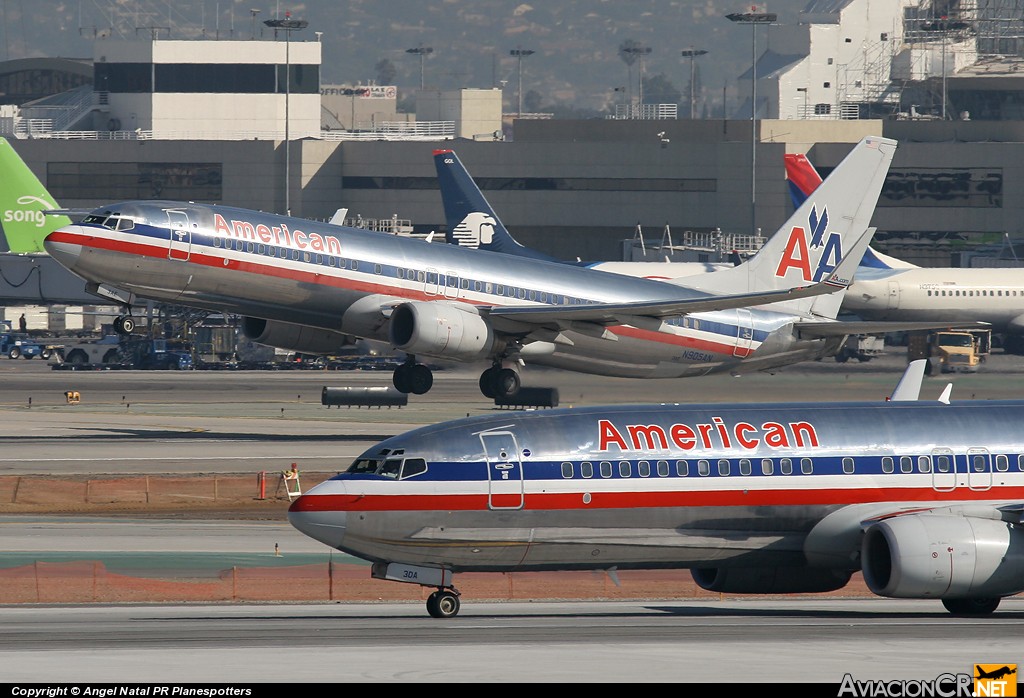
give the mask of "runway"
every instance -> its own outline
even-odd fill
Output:
[[[1020,661],[1019,627],[1024,615],[1024,601],[1013,599],[994,617],[978,620],[949,617],[927,602],[880,600],[850,601],[628,602],[472,604],[454,619],[440,621],[426,617],[419,604],[268,605],[246,606],[230,605],[0,608],[0,664],[5,682],[88,683],[376,683],[386,682],[453,683],[505,682],[637,683],[696,682],[716,684],[813,683],[839,684],[846,673],[859,680],[931,680],[945,673],[972,673],[974,663],[1015,663]]]

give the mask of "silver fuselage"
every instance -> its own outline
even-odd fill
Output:
[[[387,342],[387,310],[399,302],[416,301],[450,303],[469,310],[499,306],[617,303],[707,296],[701,292],[648,280],[462,248],[357,229],[227,207],[169,202],[129,202],[108,207],[91,218],[52,233],[45,242],[47,251],[84,280],[134,293],[137,297],[198,308],[326,329]],[[652,318],[603,330],[599,326],[562,328],[558,342],[536,344],[545,351],[524,350],[521,357],[532,363],[603,375],[646,378],[691,376],[714,372],[763,370],[832,354],[840,339],[801,339],[792,327],[801,317],[781,309],[757,308],[698,313],[663,321]],[[523,327],[494,318],[494,332],[507,338],[523,335]]]

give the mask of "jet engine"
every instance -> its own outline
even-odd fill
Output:
[[[329,355],[338,353],[342,347],[355,344],[359,339],[354,336],[315,327],[249,317],[244,317],[242,321],[242,331],[245,336],[255,342],[265,345],[302,353]]]
[[[469,361],[489,356],[495,348],[495,338],[492,328],[480,315],[450,304],[435,302],[408,302],[395,307],[390,318],[389,335],[391,343],[396,347],[410,354],[419,354],[465,361]]]
[[[763,567],[759,568],[714,568],[692,569],[691,574],[697,585],[706,590],[725,593],[750,594],[777,594],[827,592],[842,588],[850,581],[851,573],[845,571],[822,568],[800,567]]]
[[[890,518],[871,525],[866,531],[862,547],[861,563],[865,581],[871,591],[881,596],[900,598],[937,598],[1002,597],[1024,591],[1024,535],[1018,527],[1000,520],[940,514],[915,514]]]

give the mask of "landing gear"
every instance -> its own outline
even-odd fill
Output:
[[[133,333],[135,329],[135,319],[128,315],[116,317],[113,323],[113,326],[116,333],[122,336],[127,336]]]
[[[493,399],[499,396],[504,397],[512,397],[519,391],[521,383],[518,373],[512,368],[503,368],[499,365],[494,365],[483,372],[480,377],[479,382],[480,391],[485,397]]]
[[[942,601],[943,605],[951,614],[963,616],[977,616],[988,615],[994,612],[999,605],[1001,600],[998,596],[994,598],[984,597],[972,598],[944,599]]]
[[[432,618],[450,618],[456,616],[460,609],[459,593],[453,589],[439,589],[428,596],[426,603],[427,611]]]
[[[425,365],[415,363],[415,359],[410,356],[406,361],[393,371],[393,385],[400,392],[421,395],[426,393],[431,389],[433,381],[432,371]]]

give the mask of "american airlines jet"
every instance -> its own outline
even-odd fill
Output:
[[[347,470],[310,489],[290,505],[289,520],[299,530],[326,545],[371,562],[372,577],[435,588],[426,601],[429,614],[439,618],[457,615],[461,601],[452,576],[458,573],[577,570],[664,569],[689,569],[698,586],[722,593],[771,594],[827,592],[843,588],[859,570],[871,592],[883,597],[940,600],[952,614],[992,614],[1002,598],[1024,591],[1024,444],[1018,427],[1024,418],[1024,401],[950,401],[947,391],[937,402],[917,400],[925,361],[916,361],[887,402],[628,405],[486,415],[427,426],[384,440],[354,460]]]
[[[868,224],[897,143],[889,139],[865,138],[759,254],[741,266],[712,276],[697,289],[523,258],[230,207],[166,201],[133,201],[107,205],[47,236],[46,252],[87,282],[88,290],[127,307],[139,298],[244,316],[244,333],[256,342],[311,353],[333,353],[353,337],[389,342],[410,357],[393,375],[396,389],[423,395],[434,383],[431,370],[419,358],[489,363],[479,382],[483,395],[514,395],[520,386],[519,367],[531,363],[602,375],[641,378],[672,378],[713,373],[761,370],[830,355],[847,334],[863,331],[835,320],[842,294],[871,237]],[[134,321],[127,315],[119,319],[121,330],[130,330]]]

